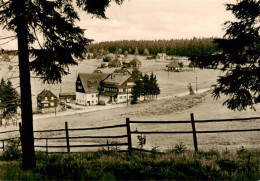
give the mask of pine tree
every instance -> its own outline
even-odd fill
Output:
[[[210,67],[215,69],[219,68],[226,74],[217,78],[217,83],[214,87],[213,95],[215,99],[219,99],[221,94],[228,96],[227,100],[222,104],[233,110],[246,110],[247,106],[254,110],[254,105],[260,103],[260,96],[259,92],[260,88],[260,65],[259,61],[260,49],[260,34],[259,36],[260,28],[260,1],[256,0],[240,0],[235,4],[226,4],[226,9],[234,14],[237,20],[235,21],[228,21],[225,23],[226,35],[221,39],[215,39],[214,43],[217,47],[218,51],[211,55],[191,56],[189,59],[201,68]]]
[[[20,104],[20,98],[18,93],[13,87],[12,83],[9,81],[5,82],[4,79],[2,79],[0,85],[0,100],[1,100],[0,104],[0,108],[4,110],[3,114],[4,118],[7,114],[12,113],[16,113],[18,108]]]
[[[143,89],[142,94],[144,97],[145,100],[147,96],[150,95],[151,88],[150,79],[149,81],[149,77],[146,73],[142,78],[143,85]]]
[[[155,74],[153,82],[153,96],[156,96],[157,99],[157,97],[161,92],[161,91],[157,82],[157,78]]]
[[[83,55],[86,51],[85,46],[89,44],[92,41],[84,37],[84,30],[77,26],[75,22],[80,19],[74,8],[74,4],[82,10],[101,18],[106,18],[105,14],[105,10],[111,2],[106,0],[60,0],[12,0],[6,1],[0,0],[0,22],[4,27],[6,29],[15,32],[18,42],[18,52],[20,79],[22,122],[22,146],[23,158],[22,167],[25,169],[30,169],[34,168],[36,164],[35,160],[32,111],[31,89],[30,76],[30,69],[34,71],[38,76],[42,77],[43,81],[50,83],[61,82],[61,76],[69,74],[69,65],[77,65],[76,58],[84,59]],[[37,32],[43,34],[45,42],[42,44],[38,41]],[[36,49],[32,46],[34,42],[38,42],[41,49]],[[29,63],[29,50],[35,60]],[[124,0],[114,0],[117,4],[121,4]]]
[[[132,97],[131,102],[131,104],[136,104],[138,100],[142,94],[143,90],[143,82],[140,80],[136,80],[135,82],[135,86],[132,88],[131,93],[132,96],[130,97]]]

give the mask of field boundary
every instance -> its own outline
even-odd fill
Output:
[[[246,132],[259,132],[260,128],[246,129],[217,130],[200,131],[196,131],[196,124],[200,124],[214,122],[240,122],[254,120],[260,121],[260,117],[243,118],[231,119],[223,119],[201,120],[195,120],[193,112],[190,115],[190,120],[182,121],[142,121],[130,120],[130,118],[126,118],[126,123],[124,124],[112,125],[99,127],[79,128],[69,128],[67,122],[65,122],[65,128],[61,129],[43,130],[38,130],[33,133],[46,133],[63,132],[66,136],[54,137],[50,137],[46,136],[42,137],[35,137],[34,140],[41,140],[45,141],[45,145],[41,144],[37,144],[33,147],[44,149],[45,154],[52,153],[57,153],[59,152],[50,152],[49,149],[58,148],[62,148],[67,150],[60,153],[71,153],[71,148],[90,148],[92,147],[107,148],[107,150],[112,150],[123,152],[131,152],[135,150],[151,152],[149,150],[145,150],[132,147],[132,135],[148,134],[192,134],[193,138],[194,150],[196,153],[198,150],[197,134],[223,133]],[[136,131],[131,131],[131,124],[191,124],[192,131]],[[75,132],[82,131],[95,130],[99,131],[100,130],[112,129],[114,128],[126,128],[126,134],[109,136],[86,135],[74,136],[70,136],[70,133]],[[0,132],[0,135],[15,132],[20,134],[20,136],[15,137],[11,138],[1,139],[2,145],[0,149],[4,151],[8,141],[14,139],[20,139],[22,131],[21,127],[21,123],[19,123],[19,130],[15,130]],[[76,139],[78,140],[83,139],[106,139],[106,143],[96,144],[73,144]],[[65,145],[49,145],[49,140],[64,140]],[[125,138],[126,140],[122,142],[113,141],[109,142],[108,139],[120,139]],[[127,147],[127,149],[120,150],[121,147]]]

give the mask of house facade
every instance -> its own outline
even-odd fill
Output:
[[[122,64],[121,63],[118,59],[114,59],[116,60],[109,61],[108,66],[110,68],[117,67],[121,67]]]
[[[76,99],[76,94],[74,93],[59,93],[59,99],[60,101],[69,102],[77,100]]]
[[[180,69],[179,65],[177,61],[174,61],[166,65],[166,70],[171,71],[179,71]]]
[[[158,53],[156,57],[156,59],[161,60],[166,60],[167,57],[166,53]]]
[[[116,74],[110,74],[106,79],[102,81],[100,85],[101,87],[101,89],[100,104],[105,104],[112,103],[110,104],[117,103],[121,103],[130,101],[131,97],[131,91],[134,85],[135,85],[135,80],[130,76],[132,75]]]
[[[80,105],[85,105],[87,106],[94,105],[98,104],[99,98],[99,90],[100,82],[108,77],[109,74],[99,73],[79,73],[76,82],[76,103]]]
[[[136,59],[131,60],[130,63],[130,67],[134,67],[138,68],[141,67],[141,61],[135,58]]]
[[[40,109],[54,108],[57,107],[59,99],[58,99],[56,95],[55,95],[49,90],[44,89],[42,92],[37,95],[37,107]]]

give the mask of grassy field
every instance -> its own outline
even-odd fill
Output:
[[[216,101],[212,99],[211,94],[208,92],[201,95],[187,96],[176,98],[172,97],[155,101],[142,103],[137,105],[131,105],[120,108],[88,113],[34,120],[34,129],[37,130],[47,129],[64,128],[64,122],[67,121],[70,128],[76,128],[101,126],[119,124],[125,123],[126,116],[133,120],[190,120],[190,113],[194,113],[196,119],[240,118],[241,117],[259,117],[260,105],[256,106],[256,111],[249,110],[241,112],[234,112],[221,105],[225,101],[225,96]],[[161,95],[158,97],[163,97],[188,91],[187,86],[190,82],[195,90],[195,86],[196,76],[198,81],[197,83],[198,89],[203,89],[208,88],[216,82],[216,77],[222,74],[218,71],[208,69],[185,72],[169,72],[165,71],[166,62],[157,62],[154,60],[148,60],[140,56],[139,58],[142,62],[141,70],[145,73],[154,72],[157,77],[161,90]],[[230,149],[235,150],[243,146],[246,148],[260,148],[260,132],[249,132],[247,133],[232,133],[210,134],[202,134],[198,135],[198,144],[200,150],[208,150],[212,149],[221,150]],[[86,60],[75,67],[70,68],[71,74],[63,78],[64,83],[50,86],[51,90],[57,94],[62,86],[62,92],[73,92],[75,88],[75,81],[77,72],[86,72],[91,73],[101,64],[102,60]],[[189,149],[193,149],[193,144],[192,135],[177,135],[173,136],[167,135],[161,136],[153,135],[147,137],[146,149],[151,149],[155,147],[159,149],[164,150],[171,148],[176,144],[183,142]],[[259,121],[246,121],[244,122],[217,123],[197,124],[197,130],[247,129],[258,128],[260,127]],[[162,131],[178,131],[191,130],[191,126],[182,124],[180,125],[132,125],[131,130]],[[118,129],[99,132],[87,131],[89,132],[72,133],[76,136],[81,135],[104,135],[123,134],[127,133],[125,129]],[[36,101],[36,95],[44,88],[49,88],[49,86],[42,84],[36,79],[32,79],[32,83],[33,101]],[[83,140],[78,142],[97,143],[103,142],[102,140]],[[13,72],[6,73],[6,69],[2,68],[0,75],[9,75]],[[138,146],[137,137],[133,135],[133,145]],[[114,69],[101,69],[105,72],[110,72]],[[182,60],[187,65],[187,60]],[[12,79],[16,85],[16,79]],[[62,141],[58,144],[65,144]],[[15,65],[15,61],[11,64]],[[0,129],[5,131],[5,128]]]
[[[142,67],[139,69],[144,73],[148,73],[149,75],[152,71],[157,77],[161,92],[160,98],[165,96],[188,91],[187,87],[188,83],[191,83],[195,91],[195,86],[196,76],[198,81],[197,85],[198,89],[209,88],[212,84],[216,82],[216,77],[221,73],[218,71],[210,70],[206,69],[202,71],[198,69],[194,72],[167,72],[165,68],[168,63],[166,62],[156,62],[156,60],[146,60],[146,56],[140,56],[136,57],[142,62]],[[39,93],[44,89],[50,89],[54,94],[58,95],[60,91],[65,92],[75,92],[75,87],[76,77],[77,73],[81,72],[86,73],[92,73],[95,69],[101,65],[102,59],[99,60],[95,59],[88,60],[84,60],[83,62],[79,62],[78,66],[69,67],[70,71],[69,75],[63,77],[61,84],[43,84],[38,78],[31,78],[32,96],[33,106],[36,110],[36,98]],[[19,92],[18,66],[18,61],[17,57],[13,57],[11,64],[8,64],[1,62],[0,78],[12,78],[11,80]],[[105,73],[112,73],[116,68],[107,68],[105,69],[100,69]],[[187,66],[188,63],[186,59],[182,60],[182,56],[181,59]],[[7,69],[9,65],[13,66],[12,70]],[[130,60],[134,58],[134,56],[128,56],[130,57],[126,60]],[[31,77],[35,77],[37,76],[32,74]]]
[[[80,154],[61,155],[57,154],[47,156],[41,153],[36,153],[37,164],[36,169],[24,172],[21,168],[21,161],[19,156],[13,161],[0,161],[0,180],[259,180],[260,176],[259,160],[260,156],[260,150],[248,150],[241,148],[234,153],[227,150],[220,152],[212,150],[208,152],[200,152],[196,153],[186,150],[185,146],[179,148],[177,144],[174,149],[168,150],[167,154],[161,154],[154,151],[151,153],[134,152],[130,155],[127,153],[118,153],[111,151],[102,150],[95,152],[91,152]],[[4,154],[0,159],[7,160]]]

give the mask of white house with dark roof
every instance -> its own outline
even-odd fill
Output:
[[[158,53],[156,57],[156,59],[161,60],[165,60],[167,57],[166,53]]]
[[[113,73],[115,74],[110,74],[106,79],[102,81],[100,85],[101,87],[101,91],[100,102],[101,104],[114,103],[120,103],[129,101],[131,97],[131,90],[134,85],[135,85],[135,81],[132,77],[131,75],[117,74]]]
[[[79,73],[76,82],[76,103],[82,105],[94,105],[98,104],[99,95],[99,90],[100,82],[108,77],[109,74],[99,73]]]

